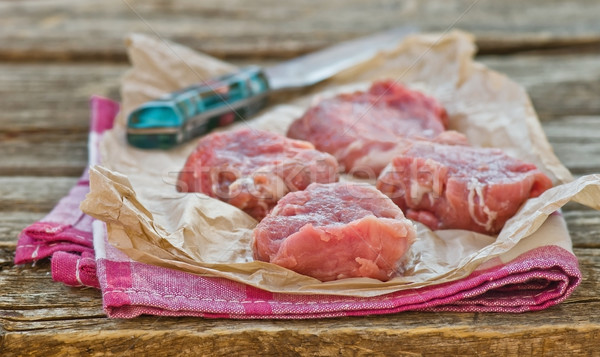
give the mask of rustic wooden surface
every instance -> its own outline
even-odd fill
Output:
[[[415,23],[425,30],[445,30],[454,26],[476,34],[481,62],[510,76],[528,90],[555,152],[576,176],[600,172],[600,47],[600,3],[596,1],[421,1],[299,1],[282,3],[269,0],[248,2],[232,0],[192,1],[31,1],[0,2],[0,356],[126,355],[336,355],[481,355],[598,355],[600,331],[600,213],[575,204],[566,205],[564,213],[583,274],[582,284],[566,302],[541,312],[514,315],[473,313],[404,313],[387,316],[296,321],[240,321],[145,317],[128,320],[110,320],[102,313],[100,293],[93,289],[70,288],[51,281],[48,262],[16,267],[13,262],[17,234],[23,227],[43,217],[76,181],[86,162],[86,135],[88,128],[88,97],[94,93],[118,99],[118,78],[127,68],[122,36],[133,31],[157,34],[237,63],[268,63],[310,51],[335,42],[408,22]]]

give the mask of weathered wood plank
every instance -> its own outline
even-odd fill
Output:
[[[559,119],[543,122],[543,128],[546,135],[553,143],[574,144],[585,142],[589,143],[598,141],[600,138],[600,115],[596,116],[566,116]]]
[[[5,322],[4,349],[5,353],[43,353],[46,357],[84,350],[93,355],[122,355],[151,352],[155,355],[166,355],[176,348],[183,355],[204,355],[227,356],[242,354],[273,356],[288,355],[313,355],[326,356],[342,354],[368,355],[374,353],[385,355],[414,354],[428,356],[439,356],[449,352],[453,355],[495,356],[500,355],[524,355],[541,356],[545,350],[575,356],[587,356],[595,350],[595,340],[600,336],[597,319],[591,323],[589,316],[582,316],[600,305],[596,302],[587,304],[586,311],[582,311],[582,305],[565,305],[542,312],[520,315],[500,316],[496,314],[444,314],[412,312],[388,316],[307,321],[215,321],[187,318],[171,318],[143,317],[128,321],[88,318],[20,323]]]
[[[0,114],[0,132],[15,136],[22,132],[48,131],[69,132],[86,132],[89,126],[89,96],[96,94],[118,99],[119,78],[129,66],[124,64],[116,65],[97,63],[75,64],[6,64],[0,64],[0,107],[4,109]],[[583,55],[523,56],[482,56],[478,60],[492,68],[508,75],[527,89],[542,120],[546,120],[561,116],[592,115],[600,113],[600,103],[597,99],[597,94],[600,90],[600,63],[595,55]]]
[[[560,160],[570,169],[573,174],[580,175],[596,173],[600,172],[600,169],[593,158],[600,156],[600,142],[574,142],[569,143],[559,142],[557,143],[551,142],[554,150]]]
[[[0,302],[0,321],[3,331],[1,343],[5,355],[43,354],[48,356],[61,355],[85,350],[88,355],[118,355],[151,352],[158,355],[166,354],[175,348],[183,354],[195,354],[223,356],[241,353],[266,355],[299,354],[318,355],[379,353],[385,355],[414,354],[434,356],[450,352],[462,355],[544,355],[545,351],[583,356],[595,353],[595,342],[600,335],[600,282],[597,278],[600,272],[600,249],[577,249],[584,277],[583,283],[566,302],[544,311],[523,314],[443,313],[408,312],[386,316],[295,321],[240,321],[188,318],[142,317],[130,320],[113,320],[101,317],[99,293],[92,289],[73,289],[50,281],[47,263],[34,267],[13,267],[0,271],[3,286],[7,287]],[[22,290],[29,293],[22,297]]]
[[[454,26],[477,34],[479,47],[483,53],[516,51],[539,48],[598,46],[600,42],[600,25],[597,20],[600,5],[594,0],[581,0],[568,2],[536,0],[506,3],[487,0],[478,1],[468,0],[406,2],[402,1],[368,2],[335,0],[324,3],[311,0],[304,0],[283,4],[270,0],[263,0],[247,3],[234,0],[214,0],[198,2],[193,0],[163,1],[125,1],[113,0],[100,3],[89,1],[70,1],[50,2],[42,1],[0,3],[0,60],[125,60],[124,35],[132,31],[154,33],[221,57],[289,57],[347,39],[407,23],[416,23],[425,31],[443,31]]]
[[[581,248],[600,248],[600,211],[592,210],[585,211],[579,210],[565,210],[564,215],[574,246]]]
[[[532,55],[498,57],[494,56],[485,56],[477,59],[489,67],[506,75],[525,87],[541,120],[543,121],[562,116],[589,115],[600,115],[600,101],[598,101],[598,93],[600,93],[600,62],[597,55],[558,55],[552,56]]]
[[[544,130],[558,158],[576,175],[582,175],[600,172],[600,166],[596,159],[600,154],[600,139],[598,141],[600,129],[600,116],[587,116],[585,117],[566,117],[550,121],[544,122],[543,125]]]
[[[45,216],[47,212],[38,212],[20,211],[14,212],[3,212],[0,215],[0,248],[8,248],[13,250],[13,255],[16,244],[18,235],[23,229],[32,223],[41,219]]]
[[[67,318],[81,318],[95,316],[104,316],[101,310],[101,295],[99,290],[91,288],[73,288],[53,281],[50,274],[50,264],[48,259],[31,264],[16,266],[12,263],[14,255],[9,249],[1,249],[0,254],[0,259],[4,268],[0,274],[0,285],[5,287],[1,294],[2,298],[0,302],[0,314],[5,318],[17,321],[62,319]],[[75,298],[77,304],[76,308],[72,305]]]
[[[235,0],[113,1],[101,2],[54,1],[0,2],[0,61],[87,60],[95,63],[39,64],[0,63],[0,268],[0,351],[3,356],[51,355],[190,355],[455,355],[597,355],[597,341],[600,337],[600,241],[596,237],[600,229],[600,213],[570,203],[564,211],[584,276],[582,284],[566,302],[545,311],[520,315],[431,313],[410,312],[388,316],[300,321],[241,321],[145,317],[129,320],[109,320],[102,314],[100,291],[72,288],[51,281],[48,261],[22,266],[13,266],[16,235],[24,226],[42,217],[67,193],[85,166],[89,95],[96,93],[118,99],[118,78],[127,67],[122,37],[129,31],[153,32],[127,5],[131,5],[155,31],[168,38],[225,58],[250,60],[286,58],[350,38],[411,21],[420,22],[425,30],[442,30],[453,23],[476,34],[483,53],[501,53],[565,47],[560,54],[479,57],[481,61],[515,79],[527,88],[558,156],[577,174],[600,172],[600,101],[600,64],[596,55],[600,50],[600,2],[589,0],[567,2],[535,0],[508,3],[471,0],[363,3],[357,0],[318,2],[303,0],[284,4],[263,0],[248,3]],[[593,54],[567,54],[571,49],[586,47]],[[119,60],[117,65],[97,63],[104,60]],[[473,3],[473,8],[459,17]]]
[[[0,177],[0,211],[18,211],[32,213],[47,213],[61,198],[65,196],[78,179],[71,177],[30,177],[14,176],[12,177]]]
[[[573,252],[577,256],[582,276],[581,284],[575,291],[570,298],[565,301],[568,304],[580,305],[590,301],[600,303],[600,249],[580,248],[574,248]],[[596,323],[600,322],[600,313],[595,313],[589,318]]]
[[[0,158],[0,175],[8,176],[12,175],[57,176],[79,176],[87,164],[87,137],[84,132],[72,133],[48,132],[30,132],[11,135],[0,135]],[[600,117],[596,116],[569,118],[560,119],[544,122],[544,127],[550,142],[557,156],[575,175],[582,175],[600,172],[600,142],[597,138],[598,134],[597,128],[600,122]]]
[[[79,176],[87,164],[87,132],[78,132],[74,133],[64,132],[34,132],[34,133],[0,135],[0,175],[5,176],[19,175],[56,176]]]
[[[94,94],[119,99],[118,80],[128,66],[122,65],[111,65],[99,63],[87,64],[11,64],[2,63],[0,67],[0,106],[3,110],[0,114],[0,131],[13,133],[24,131],[78,131],[87,132],[89,125],[89,107],[88,103],[90,96]]]
[[[551,326],[538,325],[530,326],[504,326],[500,329],[488,329],[485,324],[473,323],[468,327],[453,327],[454,319],[440,319],[431,313],[408,313],[399,318],[372,318],[368,320],[355,318],[333,320],[326,326],[317,321],[286,323],[274,321],[261,323],[261,327],[243,322],[235,322],[242,328],[232,329],[225,323],[208,329],[203,323],[188,319],[178,319],[180,323],[165,327],[160,326],[163,319],[151,318],[136,319],[134,324],[126,324],[116,321],[99,324],[93,319],[56,322],[57,329],[53,333],[45,329],[23,333],[7,332],[3,340],[4,352],[8,355],[26,356],[31,355],[60,356],[77,354],[111,356],[144,355],[148,354],[160,356],[182,355],[232,356],[236,355],[277,356],[287,355],[296,356],[330,356],[334,355],[379,356],[436,356],[445,355],[478,356],[519,355],[538,356],[554,355],[589,356],[597,351],[595,342],[600,335],[597,326],[562,323]],[[397,324],[410,319],[429,319],[442,324],[419,328]],[[379,328],[365,328],[365,321],[385,321]],[[72,326],[82,326],[84,330],[78,328],[64,329],[68,322]],[[471,313],[464,318],[474,320]],[[566,314],[577,309],[562,311]]]
[[[0,316],[12,321],[25,323],[22,327],[28,326],[27,322],[38,320],[42,321],[49,320],[48,314],[60,319],[81,318],[87,316],[76,309],[68,309],[76,299],[78,307],[95,308],[99,306],[100,295],[96,289],[66,287],[62,284],[53,282],[49,274],[49,260],[38,261],[35,265],[27,264],[16,267],[12,262],[14,253],[9,249],[0,249],[0,261],[3,268],[0,272],[0,286],[5,287],[0,294]],[[573,251],[578,257],[583,278],[580,287],[565,302],[555,309],[590,301],[600,302],[600,249],[582,248],[577,248]],[[515,320],[514,316],[524,315],[495,315],[504,317],[494,321],[492,325],[499,326]],[[570,319],[574,322],[587,318],[585,314],[576,314],[569,317],[556,316],[555,318],[564,318],[566,323]],[[600,313],[589,316],[591,322],[598,323],[600,328]],[[535,314],[529,314],[528,318],[516,319],[525,324],[530,318],[535,319]],[[415,326],[425,324],[426,320],[410,322]],[[552,309],[544,313],[549,316],[553,316]],[[58,308],[64,309],[60,314],[54,310]],[[37,316],[32,312],[24,312],[37,310]],[[26,296],[21,293],[27,291]],[[452,318],[452,313],[447,315]],[[552,322],[560,322],[560,319]]]
[[[0,115],[0,175],[79,175],[86,163],[86,133],[89,119],[88,106],[89,95],[96,93],[118,98],[118,77],[127,69],[124,65],[81,64],[73,66],[61,65],[12,65],[2,64],[0,70],[0,106],[4,109]],[[600,151],[595,129],[600,121],[594,114],[600,113],[600,105],[595,88],[600,86],[600,62],[592,55],[574,56],[561,55],[557,56],[533,56],[481,57],[482,62],[508,75],[525,86],[533,98],[534,104],[544,120],[546,131],[559,157],[577,174],[599,172],[600,165],[594,160],[599,155],[589,155]],[[564,121],[556,119],[563,114],[569,114]],[[576,114],[587,115],[583,117],[571,117]]]

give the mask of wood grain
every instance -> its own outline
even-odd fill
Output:
[[[550,350],[553,355],[590,356],[597,350],[594,342],[600,335],[595,326],[562,324],[529,326],[507,325],[495,331],[483,328],[484,324],[472,324],[468,327],[457,327],[440,325],[420,328],[412,326],[408,328],[392,323],[410,318],[438,320],[430,313],[410,313],[399,319],[372,318],[367,321],[380,320],[388,322],[380,328],[365,328],[365,320],[352,319],[353,327],[339,327],[344,321],[336,320],[326,327],[320,322],[279,324],[275,322],[256,324],[232,330],[227,326],[205,329],[197,320],[181,319],[164,327],[162,319],[142,318],[136,319],[136,324],[129,327],[117,322],[102,324],[103,320],[87,319],[54,322],[56,331],[40,328],[24,333],[7,332],[4,338],[5,356],[22,356],[37,355],[41,351],[47,356],[81,355],[94,356],[124,356],[133,355],[184,356],[194,355],[207,356],[330,356],[334,355],[369,356],[437,356],[444,355],[479,356],[546,356]],[[566,314],[577,309],[561,311]],[[192,324],[199,327],[185,329]]]
[[[0,301],[0,311],[14,311],[10,316],[3,316],[12,321],[25,323],[36,320],[32,315],[24,312],[26,310],[35,310],[65,308],[63,311],[64,315],[56,315],[63,319],[75,316],[80,316],[76,309],[68,310],[67,307],[71,306],[73,298],[77,297],[79,306],[89,308],[97,307],[100,296],[98,290],[85,288],[72,288],[52,281],[49,275],[49,260],[42,260],[34,265],[28,264],[16,266],[12,263],[13,252],[9,249],[0,249],[0,265],[2,269],[0,273],[0,285],[4,287]],[[597,293],[600,289],[600,258],[600,249],[590,248],[575,248],[574,252],[578,257],[583,277],[580,287],[565,301],[565,305],[583,303],[587,301],[600,302],[600,298]],[[481,314],[485,316],[495,317],[485,323],[500,326],[511,321],[517,321],[521,324],[527,324],[528,319],[535,319],[537,314]],[[600,323],[600,316],[586,316],[582,314],[575,314],[570,316],[554,317],[558,319],[563,318],[565,323],[574,322],[583,319],[591,319],[596,323]],[[425,319],[421,321],[401,322],[410,325],[437,324],[441,321],[429,322]],[[27,295],[19,297],[20,291],[28,291]],[[452,314],[445,314],[447,319],[452,319]],[[227,320],[215,320],[228,324]],[[208,319],[200,321],[213,322],[214,320]],[[552,309],[560,309],[562,304],[554,308]],[[36,319],[46,319],[41,315]]]
[[[129,66],[125,65],[90,63],[73,65],[57,64],[0,64],[0,106],[3,110],[0,116],[0,175],[20,175],[79,176],[87,162],[87,132],[89,125],[89,97],[94,93],[118,99],[118,79]],[[597,172],[599,165],[594,161],[600,151],[599,141],[595,137],[600,120],[600,102],[597,95],[600,91],[600,63],[595,55],[517,55],[504,57],[486,56],[479,58],[481,62],[507,75],[523,85],[529,92],[545,126],[548,135],[559,157],[577,174]]]
[[[76,133],[61,132],[53,133],[35,132],[37,133],[20,133],[13,135],[0,135],[0,156],[2,160],[0,164],[0,176],[24,176],[28,175],[41,176],[80,176],[87,163],[87,133],[80,132]]]
[[[26,227],[32,223],[41,219],[45,216],[47,212],[10,211],[8,212],[5,211],[0,214],[0,249],[4,249],[7,248],[12,249],[13,259],[14,257],[14,253],[19,233]]]
[[[546,134],[556,154],[563,164],[569,168],[576,175],[580,175],[596,173],[600,172],[600,163],[596,162],[596,157],[600,157],[600,139],[598,141],[600,125],[600,116],[590,116],[588,117],[566,117],[552,121],[544,122],[543,127]]]
[[[582,248],[600,248],[600,211],[592,210],[565,210],[564,215],[574,246]]]
[[[506,75],[525,87],[541,120],[543,121],[563,116],[588,115],[598,115],[600,111],[600,102],[597,97],[600,92],[600,62],[597,55],[581,55],[566,54],[564,55],[530,55],[508,56],[485,56],[478,59],[482,63],[495,70]]]
[[[187,318],[143,317],[131,320],[113,320],[102,317],[99,308],[99,295],[95,290],[67,288],[60,284],[51,282],[45,274],[48,266],[28,267],[14,267],[0,272],[1,282],[10,289],[7,300],[0,301],[0,322],[4,332],[2,339],[3,352],[9,355],[27,355],[42,351],[47,356],[55,356],[85,351],[87,355],[125,355],[176,351],[176,356],[193,354],[223,356],[242,354],[271,356],[286,355],[394,355],[411,354],[433,356],[442,354],[491,356],[498,355],[522,355],[543,356],[547,351],[577,356],[594,354],[596,338],[600,337],[600,316],[594,313],[600,306],[600,300],[596,293],[600,287],[600,249],[577,249],[576,253],[580,259],[584,280],[582,284],[568,300],[562,304],[540,312],[519,314],[409,312],[384,316],[370,317],[287,321],[265,320],[242,321]],[[31,292],[25,297],[18,297],[22,288]],[[70,307],[75,296],[81,309]],[[19,288],[16,280],[23,276],[27,277]]]
[[[0,63],[0,106],[2,110],[0,114],[0,133],[10,133],[14,135],[24,132],[39,131],[87,132],[89,125],[89,99],[93,94],[118,99],[119,78],[126,69],[127,65],[113,65],[100,63],[80,64],[28,64]]]
[[[80,176],[87,163],[87,135],[83,132],[74,133],[46,132],[26,132],[10,136],[6,135],[0,143],[0,156],[4,158],[0,163],[0,175],[15,176]],[[597,128],[600,124],[600,116],[589,116],[587,117],[566,117],[544,122],[544,128],[551,144],[556,154],[563,163],[576,175],[590,174],[599,172],[600,162],[600,142],[597,138],[598,134]]]
[[[0,107],[4,109],[0,114],[0,133],[15,135],[38,131],[87,132],[89,125],[89,97],[94,94],[105,96],[115,99],[119,98],[119,79],[129,66],[125,64],[86,63],[70,64],[22,64],[0,63]],[[600,112],[600,104],[597,95],[600,84],[600,62],[595,55],[548,55],[485,56],[477,58],[480,62],[508,76],[524,86],[532,98],[534,104],[542,120],[546,120],[562,116],[593,115]],[[246,64],[253,61],[233,61],[237,64]],[[266,61],[258,61],[259,65]]]
[[[78,180],[73,177],[31,177],[15,176],[13,177],[0,177],[0,211],[40,212],[38,213],[48,212],[57,203],[59,199],[65,196],[71,188]]]
[[[544,48],[593,48],[597,51],[600,44],[600,24],[597,20],[600,4],[595,0],[559,1],[532,0],[519,2],[499,2],[490,0],[412,1],[386,1],[370,2],[337,0],[324,2],[313,0],[302,0],[284,4],[268,0],[245,2],[234,0],[216,0],[204,1],[182,0],[170,1],[111,0],[102,2],[86,1],[49,1],[3,2],[0,6],[0,59],[13,61],[126,60],[123,37],[132,31],[155,34],[223,58],[242,57],[258,58],[291,57],[348,39],[404,24],[417,24],[424,31],[443,31],[453,28],[459,28],[475,33],[481,53],[501,53]]]
[[[220,356],[243,355],[279,356],[283,355],[422,356],[457,355],[487,356],[508,355],[553,356],[598,356],[597,342],[600,338],[600,212],[570,202],[563,209],[583,276],[581,286],[562,304],[540,312],[520,314],[409,312],[383,316],[295,321],[260,320],[240,321],[145,316],[129,320],[107,319],[104,314],[99,290],[73,288],[51,281],[49,260],[18,266],[13,264],[17,236],[23,227],[45,216],[75,183],[87,163],[88,101],[92,93],[119,99],[118,79],[128,67],[123,38],[129,31],[156,34],[239,64],[267,64],[401,24],[416,23],[425,31],[441,31],[456,27],[476,34],[480,62],[511,77],[527,89],[557,156],[577,175],[600,172],[600,21],[600,2],[593,0],[536,0],[501,2],[489,0],[408,1],[392,0],[365,2],[358,0],[300,0],[292,2],[221,0],[109,0],[104,2],[63,0],[0,1],[0,208],[0,356],[50,356],[201,355]]]

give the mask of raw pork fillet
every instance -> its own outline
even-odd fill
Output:
[[[281,197],[291,191],[302,190],[313,182],[327,183],[338,181],[338,165],[336,159],[328,154],[315,150],[313,145],[308,142],[290,139],[278,134],[259,130],[242,129],[240,130],[209,134],[200,140],[196,149],[188,158],[178,178],[178,190],[182,192],[201,192],[229,203],[243,210],[258,220],[262,219]]]
[[[401,210],[388,198],[371,185],[366,184],[346,183],[317,184],[312,183],[306,190],[290,193],[281,199],[269,215],[258,224],[254,231],[253,250],[256,259],[273,263],[323,281],[354,277],[368,277],[386,281],[396,273],[397,264],[415,239],[415,228],[413,223],[405,218]]]
[[[401,155],[395,158],[383,171],[377,181],[377,188],[392,199],[405,213],[408,218],[419,221],[432,229],[464,229],[487,234],[495,234],[499,232],[507,220],[514,215],[523,203],[530,197],[536,197],[552,186],[551,180],[533,165],[507,156],[502,150],[496,149],[455,146],[421,142],[416,142]]]
[[[300,118],[293,122],[288,131],[288,137],[310,141],[320,150],[333,154],[344,170],[358,176],[376,177],[402,147],[411,141],[406,139],[431,140],[444,143],[467,145],[466,136],[453,131],[446,131],[448,119],[445,109],[434,99],[419,92],[406,88],[389,80],[374,83],[368,92],[357,92],[349,94],[342,94],[332,98],[323,100],[311,108]]]

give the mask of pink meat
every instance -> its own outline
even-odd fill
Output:
[[[380,81],[373,84],[368,92],[357,92],[350,94],[342,94],[332,98],[323,100],[317,105],[312,107],[300,118],[293,122],[288,131],[288,137],[310,141],[320,150],[330,153],[336,157],[344,170],[358,176],[376,177],[380,172],[402,148],[413,140],[431,140],[451,144],[466,144],[467,140],[463,135],[456,132],[445,132],[448,124],[448,119],[445,109],[433,98],[390,81]]]
[[[528,198],[536,197],[552,186],[551,180],[535,166],[507,156],[502,150],[496,149],[455,146],[421,142],[415,142],[385,168],[378,179],[377,188],[392,199],[406,214],[408,218],[421,222],[432,229],[464,229],[487,234],[496,234],[501,230],[507,220],[512,217]]]
[[[414,240],[416,235],[413,223],[405,218],[401,210],[387,197],[370,185],[351,183],[313,184],[305,190],[291,193],[282,198],[269,215],[261,221],[254,231],[253,250],[256,259],[273,263],[323,281],[354,277],[368,277],[385,281],[391,278],[396,272],[398,263]]]
[[[178,191],[183,192],[201,192],[229,203],[243,210],[258,220],[262,219],[281,197],[291,191],[303,190],[312,182],[326,183],[338,181],[338,165],[336,159],[328,154],[315,150],[313,145],[308,142],[290,139],[275,133],[249,129],[209,134],[200,140],[195,150],[190,155],[178,177]]]

